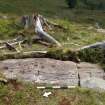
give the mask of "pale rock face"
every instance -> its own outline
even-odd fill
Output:
[[[97,64],[92,64],[84,62],[77,64],[75,62],[69,61],[63,61],[47,58],[29,58],[25,59],[12,59],[1,61],[0,62],[0,72],[4,74],[8,79],[17,79],[21,81],[23,81],[35,83],[43,83],[55,85],[59,86],[76,86],[80,85],[81,87],[94,88],[103,89],[105,90],[104,70],[101,69],[100,66],[96,65]]]
[[[93,77],[91,78],[86,78],[82,80],[81,81],[81,87],[90,88],[96,89],[100,89],[105,90],[105,80],[101,79],[102,78],[97,78]]]

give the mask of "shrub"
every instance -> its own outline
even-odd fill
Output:
[[[93,48],[95,49],[89,48],[91,49],[85,49],[78,52],[78,55],[82,62],[83,61],[94,63],[99,63],[103,68],[104,70],[105,68],[105,49],[99,48]]]
[[[99,10],[105,10],[105,0],[66,0],[67,4],[68,4],[69,8],[76,8],[74,7],[82,8],[86,8],[92,10],[98,9]]]
[[[93,9],[105,10],[105,0],[78,0],[80,4],[81,2],[82,6],[88,9],[95,10]]]
[[[0,19],[0,38],[3,39],[7,38],[12,37],[17,33],[20,28],[18,25],[17,26],[14,20],[4,19]]]
[[[76,4],[77,4],[77,0],[66,0],[67,4],[68,4],[69,8],[75,8]]]
[[[60,60],[67,60],[77,62],[79,62],[79,60],[76,52],[72,51],[68,49],[53,49],[49,50],[46,56],[46,57],[51,58],[57,59]]]

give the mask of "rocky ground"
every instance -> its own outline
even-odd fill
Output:
[[[17,78],[18,80],[25,81],[33,82],[38,83],[43,83],[59,85],[64,85],[77,86],[82,84],[83,80],[85,80],[87,78],[99,78],[104,80],[104,70],[101,69],[98,65],[94,64],[92,64],[84,62],[78,63],[79,64],[69,61],[63,61],[57,60],[46,58],[35,58],[29,59],[30,58],[26,59],[15,59],[0,61],[0,72],[2,72],[7,78],[12,79]]]

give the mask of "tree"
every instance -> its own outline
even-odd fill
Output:
[[[76,4],[77,4],[77,0],[66,0],[67,4],[68,4],[69,8],[75,8]]]

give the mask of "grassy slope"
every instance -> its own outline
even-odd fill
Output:
[[[3,13],[11,14],[16,15],[30,14],[34,12],[35,11],[36,11],[47,16],[54,17],[58,17],[70,19],[75,20],[75,21],[86,22],[85,20],[87,19],[89,22],[89,19],[93,18],[94,21],[100,21],[105,20],[103,15],[105,15],[104,13],[100,11],[96,11],[84,10],[83,8],[82,12],[80,8],[80,10],[71,10],[68,8],[67,7],[67,3],[66,5],[65,0],[52,0],[54,1],[48,0],[0,0],[0,12]]]
[[[85,45],[91,44],[99,41],[103,41],[105,38],[105,37],[104,33],[101,33],[97,32],[97,30],[93,24],[89,23],[88,24],[84,23],[80,23],[69,20],[65,19],[67,20],[59,19],[53,19],[49,18],[54,22],[57,23],[66,28],[68,30],[64,30],[55,28],[52,30],[47,31],[55,38],[62,43],[63,47],[66,48],[70,48],[72,49],[81,47]],[[18,33],[18,31],[22,30],[24,30],[16,26],[17,25],[13,23],[15,22],[11,22],[11,20],[0,20],[0,33],[1,39],[6,39],[10,37],[14,37],[15,36],[16,38],[16,33]],[[44,50],[46,49],[46,47],[38,45],[39,44],[34,44],[32,48],[31,47],[27,47],[27,48],[23,50],[39,50],[40,48]],[[29,33],[31,32],[26,31],[25,33],[27,37],[31,37],[29,36],[34,35],[34,29],[33,32]]]
[[[50,18],[51,20],[56,22],[67,28],[67,31],[60,30],[54,29],[53,30],[48,32],[52,35],[63,44],[64,43],[71,43],[69,44],[64,45],[64,47],[68,47],[75,48],[83,46],[91,43],[95,43],[95,42],[104,40],[105,37],[104,34],[100,33],[97,33],[96,29],[90,29],[89,31],[89,27],[95,27],[96,22],[98,22],[102,28],[103,27],[105,26],[105,13],[102,11],[80,10],[82,9],[75,10],[77,9],[73,10],[68,9],[66,4],[65,1],[66,0],[52,0],[54,1],[48,0],[40,0],[42,1],[36,0],[0,0],[0,12],[3,13],[12,14],[12,16],[15,15],[31,14],[35,11],[37,11],[42,14]],[[73,45],[72,43],[76,43],[78,45]],[[2,23],[0,21],[0,23],[1,25]],[[14,30],[16,30],[15,27]],[[0,26],[3,27],[2,25]],[[1,32],[0,34],[2,34]],[[3,34],[5,34],[4,32]],[[7,26],[6,27],[7,29]]]
[[[52,15],[56,13],[61,9],[62,5],[64,6],[63,3],[64,5],[64,0],[53,0],[53,2],[50,1],[52,0],[40,0],[42,1],[36,0],[0,0],[0,11],[4,13],[8,13],[19,14],[19,15],[24,13],[28,14],[26,13],[31,13],[35,11],[42,12],[40,13],[50,14]]]
[[[60,89],[56,90],[47,90],[43,89],[45,90],[39,90],[35,88],[37,87],[30,84],[23,84],[25,85],[18,83],[14,83],[12,84],[10,83],[7,85],[0,84],[0,105],[104,105],[105,103],[105,93],[97,92],[92,90],[76,88],[77,89],[58,90]],[[43,93],[46,91],[51,91],[52,93],[52,95],[48,98],[43,97]]]
[[[48,17],[53,21],[62,25],[68,29],[67,31],[60,30],[54,29],[53,31],[49,31],[50,35],[51,34],[62,43],[68,42],[66,43],[71,43],[68,45],[64,45],[64,47],[71,48],[75,48],[99,41],[100,41],[104,40],[105,36],[101,33],[97,33],[96,29],[95,28],[91,29],[87,29],[91,26],[94,27],[95,22],[99,22],[103,27],[105,23],[105,14],[101,11],[80,10],[69,10],[64,2],[64,0],[52,0],[54,1],[48,0],[0,0],[0,12],[4,14],[5,13],[13,16],[14,15],[32,14],[35,11],[37,11],[44,15]],[[46,99],[47,98],[42,97],[42,94],[46,91],[51,91],[49,90],[37,90],[34,86],[30,85],[25,85],[21,87],[18,89],[11,84],[7,85],[0,85],[0,105],[104,105],[105,103],[105,93],[103,93],[95,92],[91,90],[84,89],[62,90],[52,90],[53,94],[53,95]],[[3,38],[8,38],[8,35],[17,32],[17,28],[13,28],[14,30],[13,32],[11,27],[10,29],[11,24],[6,21],[7,22],[0,21],[0,34],[2,35],[6,34],[7,35]],[[38,49],[39,46],[34,45],[33,49]],[[74,43],[78,44],[77,45],[73,45],[72,43]],[[32,50],[30,49],[29,49],[27,50]]]

